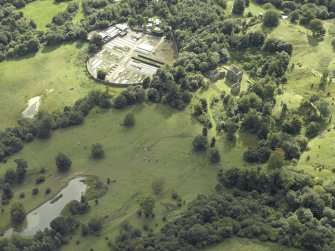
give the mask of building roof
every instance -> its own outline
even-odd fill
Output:
[[[116,24],[115,27],[120,30],[123,31],[127,30],[128,28],[127,24],[125,23],[121,24]]]

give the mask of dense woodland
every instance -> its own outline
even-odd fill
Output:
[[[297,110],[289,110],[286,104],[281,104],[280,116],[273,113],[277,95],[281,94],[283,85],[287,84],[286,72],[294,69],[289,64],[293,49],[292,44],[278,39],[269,38],[261,32],[251,32],[247,29],[259,23],[269,27],[279,25],[279,10],[289,14],[291,22],[297,22],[310,28],[317,37],[325,33],[321,20],[335,17],[335,1],[288,1],[274,0],[268,1],[256,0],[258,4],[271,5],[263,17],[232,18],[224,0],[203,1],[199,0],[143,1],[127,0],[117,3],[106,0],[83,0],[85,19],[75,25],[72,20],[78,11],[79,5],[69,1],[67,9],[53,16],[44,33],[36,28],[34,22],[25,18],[20,9],[29,3],[22,1],[0,0],[0,59],[22,56],[39,50],[40,46],[62,43],[73,40],[85,40],[89,31],[105,28],[113,24],[127,21],[135,26],[141,26],[147,18],[155,15],[160,16],[166,25],[164,29],[167,36],[175,38],[179,51],[178,57],[173,64],[164,66],[151,78],[146,78],[142,86],[130,87],[116,96],[109,95],[108,89],[104,92],[96,91],[79,100],[71,107],[49,113],[40,113],[33,119],[21,119],[16,127],[7,129],[0,133],[0,161],[6,161],[6,157],[14,154],[35,138],[50,138],[54,130],[84,123],[85,116],[96,106],[106,109],[121,109],[127,106],[144,102],[163,103],[177,109],[183,109],[189,105],[197,90],[206,89],[209,84],[208,77],[218,66],[238,59],[252,80],[247,90],[238,94],[220,93],[210,105],[206,100],[200,100],[193,108],[193,114],[204,127],[202,132],[193,140],[194,151],[210,151],[210,162],[220,162],[220,156],[215,146],[215,137],[208,145],[208,131],[212,130],[219,137],[224,137],[233,145],[236,141],[236,134],[240,131],[246,131],[256,135],[258,144],[253,148],[246,150],[242,158],[249,163],[268,163],[261,168],[257,168],[252,165],[246,169],[219,170],[216,192],[209,195],[199,195],[180,218],[166,224],[159,233],[143,233],[126,222],[121,225],[119,237],[109,243],[111,250],[191,250],[217,243],[234,235],[268,241],[309,250],[333,250],[335,231],[335,184],[315,179],[307,174],[295,171],[293,166],[307,148],[308,141],[323,131],[331,120],[329,104],[321,98],[327,81],[328,72],[324,74],[319,83],[320,94],[304,99]],[[104,227],[100,219],[92,219],[87,226],[79,223],[75,215],[85,213],[90,207],[86,199],[82,198],[80,202],[71,202],[68,217],[58,217],[51,223],[51,230],[37,233],[33,239],[20,238],[0,239],[0,251],[17,250],[56,250],[67,241],[72,232],[81,227],[81,235],[96,234]],[[9,203],[13,196],[12,189],[24,179],[28,164],[23,160],[17,159],[17,170],[9,169],[0,180],[3,204]],[[25,218],[25,210],[18,205],[12,206],[12,222],[19,225]],[[235,0],[233,10],[234,14],[242,14],[249,1]],[[216,129],[208,119],[208,111],[215,107]],[[90,47],[94,50],[101,46],[100,41],[90,41]],[[72,166],[66,156],[60,156],[60,162]],[[132,117],[125,124],[133,125]],[[102,146],[96,146],[100,153]]]

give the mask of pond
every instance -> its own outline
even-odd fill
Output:
[[[22,117],[27,118],[32,118],[38,113],[39,107],[41,103],[41,96],[37,96],[30,99],[29,99],[27,108],[22,112]]]
[[[12,228],[8,229],[3,236],[8,237],[14,233],[25,236],[30,236],[34,235],[37,231],[42,230],[49,228],[50,222],[54,219],[59,216],[64,207],[72,200],[80,200],[81,196],[85,193],[87,186],[83,181],[86,178],[80,177],[71,180],[66,187],[59,192],[55,197],[45,203],[28,214],[26,218],[27,223],[25,227],[21,230],[17,231]]]

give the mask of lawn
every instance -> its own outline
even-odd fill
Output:
[[[272,243],[268,242],[264,243],[256,240],[252,240],[234,237],[227,240],[217,245],[204,249],[204,251],[220,251],[224,250],[233,251],[296,251],[299,249],[290,248]]]
[[[24,14],[24,16],[28,18],[29,19],[34,20],[37,25],[37,29],[42,30],[46,30],[46,25],[51,22],[53,16],[58,13],[65,10],[69,2],[65,1],[66,2],[60,2],[58,3],[53,0],[37,0],[33,2],[26,5],[22,10]],[[81,20],[84,16],[84,15],[81,4],[82,0],[78,0],[80,1],[76,1],[80,4],[80,8],[77,14],[74,18],[74,22],[77,22]]]
[[[187,111],[179,112],[163,105],[142,105],[123,110],[112,109],[107,111],[93,110],[82,126],[59,130],[55,131],[50,140],[36,140],[26,145],[22,151],[8,159],[8,163],[0,165],[0,175],[10,167],[15,167],[14,159],[21,158],[27,160],[29,167],[29,172],[24,184],[15,189],[15,197],[12,202],[19,200],[23,203],[28,212],[47,199],[43,191],[50,186],[53,194],[57,193],[73,175],[95,175],[105,182],[108,177],[117,181],[110,184],[108,193],[101,198],[98,206],[92,205],[90,212],[81,219],[84,223],[94,216],[107,216],[101,236],[112,236],[117,232],[119,223],[127,219],[142,229],[145,220],[136,218],[137,200],[144,194],[152,194],[151,183],[154,178],[164,178],[166,183],[163,193],[156,197],[156,217],[148,222],[156,232],[163,224],[162,217],[166,215],[169,220],[179,214],[180,209],[170,213],[160,202],[176,204],[171,198],[172,192],[176,191],[187,204],[199,194],[207,193],[213,190],[216,184],[217,166],[228,166],[225,159],[218,165],[210,164],[206,154],[195,154],[192,149],[192,141],[195,135],[201,132],[201,126],[191,117]],[[96,250],[105,250],[107,244],[103,241],[99,241],[98,237],[80,238],[79,233],[63,250],[74,250],[75,240],[79,237],[81,243],[76,250],[88,250],[91,246]],[[73,164],[70,173],[60,174],[56,170],[54,158],[58,152],[65,152],[72,160]],[[105,148],[105,156],[103,160],[94,161],[89,158],[91,144],[100,142]],[[39,186],[40,194],[33,197],[31,192],[41,166],[46,168],[46,182]],[[126,114],[131,111],[135,113],[136,123],[133,128],[124,128],[121,124]],[[5,206],[5,211],[1,216],[2,220],[0,224],[1,228],[9,224],[9,206]],[[26,192],[26,197],[22,199],[17,198],[21,191]],[[186,206],[182,206],[181,210],[185,210]]]
[[[22,111],[26,108],[28,99],[41,94],[42,98],[41,110],[47,110],[52,111],[74,103],[78,98],[82,97],[87,93],[94,88],[105,88],[105,87],[90,79],[86,71],[85,65],[84,52],[86,45],[82,43],[73,43],[64,45],[57,47],[49,47],[41,49],[36,55],[31,55],[18,59],[10,60],[0,63],[0,86],[1,90],[0,95],[0,108],[1,106],[0,116],[3,118],[0,123],[0,130],[10,126],[14,126]]]

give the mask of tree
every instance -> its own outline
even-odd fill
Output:
[[[4,176],[4,182],[10,184],[10,185],[14,185],[17,179],[17,173],[13,170],[15,169],[7,169]]]
[[[121,94],[117,96],[116,97],[114,101],[114,106],[115,108],[119,108],[120,109],[125,107],[126,105],[127,107],[127,100],[125,96]]]
[[[199,135],[195,137],[193,141],[193,145],[194,149],[198,151],[202,151],[206,149],[208,141],[207,143],[207,137],[202,135]]]
[[[59,153],[56,158],[56,165],[57,167],[60,172],[64,172],[69,170],[72,164],[72,162],[65,154],[61,153]]]
[[[146,197],[141,198],[139,202],[141,210],[143,211],[146,216],[147,217],[148,217],[152,214],[155,207],[155,205],[154,198],[150,196],[146,196]]]
[[[89,43],[89,47],[88,49],[89,53],[93,53],[101,49],[104,43],[103,39],[99,34],[95,33],[94,33],[92,37],[90,38]]]
[[[28,165],[26,161],[22,159],[16,159],[15,161],[17,165],[17,171],[16,169],[17,175],[17,179],[19,183],[23,181],[24,178],[26,173],[26,169],[28,168]]]
[[[273,10],[270,10],[266,11],[263,18],[263,22],[264,26],[269,27],[274,27],[278,26],[279,22],[279,15],[277,11]]]
[[[26,217],[24,208],[22,204],[18,202],[15,203],[14,202],[11,208],[11,219],[14,225],[16,226],[21,224],[25,219],[25,217]]]
[[[244,0],[235,0],[233,6],[232,13],[240,15],[244,14],[243,13],[245,8],[245,4]]]
[[[102,69],[98,69],[97,72],[97,78],[101,80],[105,80],[105,78],[108,72],[106,71],[108,70]]]
[[[50,225],[51,229],[59,233],[64,236],[65,235],[71,232],[78,226],[76,221],[75,221],[73,217],[69,217],[71,216],[65,218],[65,217],[60,216],[58,217],[57,217],[53,220],[50,223]]]
[[[217,148],[215,147],[214,147],[210,149],[210,160],[212,163],[216,163],[220,161],[221,156]]]
[[[135,123],[135,118],[133,114],[132,113],[128,113],[125,117],[124,120],[123,125],[127,127],[132,127]]]
[[[102,228],[102,220],[98,218],[92,218],[88,223],[88,228],[91,233],[95,234],[100,232]]]
[[[37,121],[36,128],[36,133],[38,137],[42,138],[46,138],[50,137],[52,128],[53,128],[55,123],[53,117],[47,114],[46,114],[42,116],[42,118]]]
[[[326,32],[325,27],[324,29],[323,22],[321,20],[317,19],[313,19],[310,23],[310,27],[312,31],[314,37],[315,36],[324,36]]]
[[[313,121],[313,122],[310,123],[307,127],[305,132],[305,136],[309,138],[313,138],[316,137],[319,132],[320,127],[318,123]]]
[[[153,190],[156,195],[160,194],[163,190],[163,189],[165,182],[164,178],[155,178],[157,179],[153,180],[152,185]]]
[[[102,159],[104,156],[104,152],[103,145],[102,145],[98,143],[94,144],[93,144],[91,148],[91,157],[94,159]]]
[[[290,14],[290,21],[293,23],[295,23],[299,20],[300,16],[298,11],[292,11]]]
[[[11,199],[13,196],[13,192],[12,192],[10,184],[6,183],[5,183],[2,189],[3,190],[2,199],[3,201],[7,201]]]
[[[269,160],[268,165],[270,168],[279,168],[283,166],[285,161],[285,153],[283,149],[279,148],[278,148],[271,152]]]

